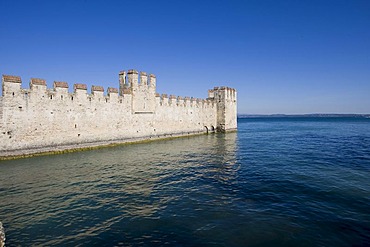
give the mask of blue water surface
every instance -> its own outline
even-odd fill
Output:
[[[370,119],[344,118],[248,118],[238,120],[238,133],[214,134],[116,147],[90,151],[0,162],[0,220],[6,229],[6,246],[29,246],[33,245],[54,246],[370,246]]]

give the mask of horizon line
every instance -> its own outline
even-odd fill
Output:
[[[238,113],[237,116],[324,116],[322,115],[329,116],[370,116],[370,113],[308,113],[290,114],[281,113],[263,114],[258,114],[242,113]]]

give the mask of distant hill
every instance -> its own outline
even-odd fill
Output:
[[[296,118],[301,118],[316,117],[331,118],[329,117],[338,118],[370,118],[370,114],[290,114],[272,114],[268,115],[258,114],[238,114],[238,118],[275,118],[273,117],[280,118],[284,117],[289,118],[293,117]]]

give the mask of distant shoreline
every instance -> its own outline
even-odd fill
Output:
[[[313,118],[311,117],[320,118],[370,118],[370,114],[238,114],[237,118]]]

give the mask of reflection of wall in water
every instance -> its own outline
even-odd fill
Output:
[[[183,183],[192,183],[198,181],[212,171],[220,174],[226,178],[227,167],[231,167],[235,161],[235,133],[196,136],[194,137],[159,141],[151,143],[132,145],[52,156],[37,157],[30,159],[23,159],[15,161],[2,161],[2,172],[0,176],[3,188],[13,188],[16,183],[16,188],[22,196],[15,194],[9,193],[2,199],[3,203],[16,205],[25,211],[33,213],[33,220],[40,222],[54,215],[41,213],[44,211],[57,213],[67,208],[72,208],[69,214],[73,215],[73,211],[78,209],[79,205],[91,205],[91,210],[95,210],[106,205],[115,205],[123,212],[131,215],[152,216],[164,205],[178,200],[170,193]],[[4,174],[9,174],[6,169],[14,168],[15,164],[18,170],[17,175],[6,179]],[[31,222],[14,222],[24,226]],[[160,196],[158,191],[162,191]],[[163,195],[164,190],[167,194]]]
[[[233,132],[226,135],[217,135],[216,142],[214,145],[215,148],[215,152],[212,157],[214,164],[213,168],[216,169],[215,177],[221,180],[227,180],[235,178],[235,175],[238,169],[237,158],[237,133]]]

